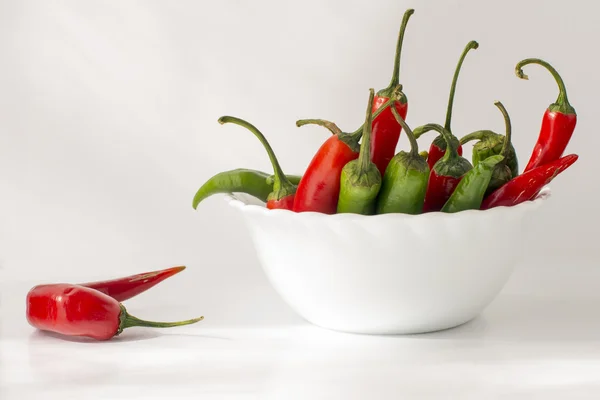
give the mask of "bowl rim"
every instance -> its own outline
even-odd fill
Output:
[[[248,204],[234,194],[226,194],[225,200],[231,206],[244,212],[259,213],[268,216],[274,216],[301,218],[315,218],[324,219],[332,221],[358,221],[388,219],[449,218],[453,218],[482,215],[491,216],[505,212],[513,212],[531,210],[537,208],[551,196],[551,189],[547,186],[542,189],[534,200],[523,202],[515,206],[500,206],[485,210],[467,210],[454,213],[445,213],[440,211],[425,213],[414,215],[409,214],[395,213],[371,215],[364,215],[351,213],[333,214],[327,214],[311,211],[298,213],[289,210],[277,209],[267,209],[264,205]]]

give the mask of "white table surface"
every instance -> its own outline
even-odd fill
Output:
[[[590,262],[556,261],[553,265],[519,266],[503,291],[480,317],[456,329],[424,335],[379,337],[337,333],[314,327],[295,316],[268,287],[261,296],[239,293],[245,304],[234,306],[229,302],[207,304],[204,310],[205,320],[198,325],[166,330],[131,329],[112,341],[104,343],[62,339],[33,330],[24,319],[24,296],[32,282],[3,282],[0,286],[2,297],[2,324],[0,340],[0,396],[1,400],[45,399],[328,399],[600,399],[600,267]],[[197,314],[197,306],[175,309],[172,302],[164,308],[138,306],[133,301],[130,312],[141,317],[184,318]]]

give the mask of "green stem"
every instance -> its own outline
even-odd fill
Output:
[[[358,161],[361,171],[367,171],[371,163],[371,139],[372,125],[373,115],[372,110],[374,99],[374,90],[371,87],[369,96],[368,107],[367,107],[362,139]]]
[[[464,61],[468,52],[472,49],[477,49],[479,46],[478,42],[474,41],[470,41],[466,46],[460,58],[456,67],[452,82],[448,103],[447,108],[446,120],[444,125],[445,129],[451,132],[451,126],[452,112],[455,94],[458,77]]]
[[[446,129],[438,124],[431,123],[416,128],[414,131],[416,137],[420,136],[424,133],[432,130],[436,131],[441,134],[446,142],[447,146],[446,151],[443,158],[447,160],[449,159],[458,157],[458,140],[455,139],[451,132]]]
[[[324,127],[330,131],[334,135],[339,135],[343,133],[339,127],[334,123],[326,120],[320,119],[305,119],[296,121],[296,126],[299,127],[310,124],[318,125]]]
[[[395,107],[392,107],[391,109],[394,116],[397,121],[402,127],[406,134],[410,143],[411,149],[410,154],[415,157],[419,156],[418,143],[415,136],[413,132],[404,120],[397,111]]]
[[[408,9],[404,14],[400,29],[396,47],[396,51],[395,55],[393,72],[391,80],[389,86],[378,93],[379,94],[386,95],[386,97],[390,97],[389,94],[396,89],[399,84],[400,66],[400,62],[401,58],[402,48],[406,27],[411,15],[414,14],[414,9]]]
[[[288,179],[284,173],[276,157],[272,148],[262,133],[253,125],[248,122],[238,118],[230,116],[224,116],[218,119],[218,122],[222,125],[226,123],[232,123],[244,127],[253,133],[263,145],[267,152],[274,170],[274,175],[275,177],[273,187],[273,192],[278,192],[283,188],[290,188],[294,186]]]
[[[120,307],[121,311],[119,318],[119,325],[116,335],[120,334],[123,330],[132,327],[144,327],[163,328],[174,327],[193,324],[197,322],[202,321],[205,317],[200,317],[192,319],[182,321],[172,322],[162,322],[148,321],[140,319],[129,314],[124,306],[121,303]]]
[[[318,125],[324,127],[329,130],[332,134],[337,135],[343,134],[340,128],[334,123],[330,121],[322,119],[304,119],[296,121],[296,126],[299,127],[310,124]],[[380,106],[373,114],[373,120],[376,118],[387,108],[394,102],[394,99],[389,99]],[[357,130],[347,135],[354,137],[354,139],[359,140],[362,135],[364,124],[364,122]]]
[[[512,128],[509,114],[508,113],[503,104],[499,101],[495,101],[494,103],[498,108],[501,112],[504,118],[505,124],[505,129],[506,131],[504,143],[502,149],[500,153],[504,158],[503,162],[506,162],[510,148],[512,132]]]
[[[473,140],[486,140],[497,135],[496,133],[490,130],[479,130],[481,131],[476,131],[466,135],[460,139],[460,144],[463,145]]]
[[[532,64],[536,64],[540,65],[548,70],[554,78],[559,88],[559,94],[557,100],[553,105],[556,111],[560,111],[566,114],[575,114],[575,110],[570,104],[568,100],[566,88],[563,80],[554,67],[553,67],[547,62],[543,60],[535,58],[529,58],[521,61],[516,65],[515,70],[516,75],[521,79],[527,80],[528,76],[523,72],[522,68],[527,65]]]

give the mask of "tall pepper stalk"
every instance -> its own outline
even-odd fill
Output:
[[[340,191],[337,208],[337,213],[354,213],[366,215],[370,215],[374,214],[375,208],[375,202],[381,186],[381,175],[377,167],[371,160],[370,152],[371,144],[372,122],[372,107],[374,99],[374,90],[370,89],[369,101],[364,124],[362,142],[358,159],[351,161],[342,168],[340,187]]]
[[[391,112],[392,107],[384,111],[381,115],[374,118],[371,145],[371,159],[377,166],[381,175],[384,175],[387,165],[394,156],[396,147],[399,139],[402,128],[394,116]],[[400,81],[400,64],[404,37],[407,25],[410,18],[414,13],[414,9],[408,9],[404,14],[401,24],[396,45],[396,51],[394,59],[394,65],[390,84],[385,88],[378,91],[373,103],[372,110],[374,112],[381,108],[383,104],[390,100],[394,101],[393,106],[403,119],[405,119],[408,111],[408,101]]]
[[[244,127],[255,135],[259,140],[265,149],[268,155],[274,170],[274,177],[273,188],[267,199],[267,208],[272,209],[281,209],[292,210],[294,199],[297,187],[287,178],[282,169],[272,148],[263,134],[252,124],[239,118],[228,116],[224,116],[218,119],[219,124],[232,123]]]
[[[472,50],[478,49],[479,45],[477,41],[470,41],[466,46],[463,51],[456,66],[451,85],[448,101],[444,129],[451,133],[452,133],[451,125],[454,101],[458,79],[464,61],[469,51]],[[440,158],[441,159],[444,155],[446,150],[446,139],[440,134],[435,138],[430,146],[428,158],[427,160],[431,170]],[[456,150],[458,155],[462,156],[462,147],[459,143]],[[417,138],[421,135],[428,131],[422,131],[417,137]]]

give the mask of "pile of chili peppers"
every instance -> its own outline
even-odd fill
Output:
[[[444,125],[431,123],[411,129],[407,124],[408,101],[399,77],[402,46],[407,25],[415,10],[409,9],[405,13],[401,23],[390,84],[376,93],[371,88],[363,125],[353,132],[344,132],[335,123],[320,119],[307,119],[296,121],[297,127],[316,123],[333,133],[317,151],[302,176],[285,175],[273,150],[264,136],[254,125],[236,117],[224,116],[219,119],[219,124],[232,123],[245,128],[254,134],[264,146],[274,170],[273,174],[250,169],[238,169],[220,173],[210,178],[197,192],[193,200],[194,210],[205,198],[218,193],[244,192],[263,201],[269,209],[281,209],[299,212],[376,214],[391,213],[417,214],[438,211],[452,213],[475,209],[485,210],[500,206],[512,206],[535,199],[541,189],[577,160],[577,154],[563,155],[575,128],[577,116],[567,97],[564,80],[547,61],[531,58],[518,62],[515,70],[518,78],[527,79],[522,68],[532,63],[542,66],[554,77],[559,89],[558,98],[545,111],[537,142],[525,168],[520,174],[516,152],[511,142],[512,129],[509,114],[501,102],[495,103],[505,122],[505,135],[484,129],[458,137],[451,126],[453,104],[459,73],[468,53],[480,47],[476,41],[469,42],[460,56],[451,84]],[[419,139],[430,130],[438,133],[426,152],[419,152]],[[401,130],[406,133],[411,150],[395,153]],[[475,140],[471,161],[463,157],[463,146]]]
[[[127,300],[144,292],[168,278],[182,271],[185,267],[181,266],[157,271],[149,272],[112,280],[79,284],[67,284],[63,283],[39,285],[31,289],[27,295],[26,304],[26,316],[29,323],[34,327],[44,331],[48,331],[68,336],[79,336],[92,338],[98,340],[108,340],[120,334],[124,329],[136,326],[162,328],[192,324],[201,321],[203,317],[177,322],[158,322],[142,320],[130,315],[121,302]]]

